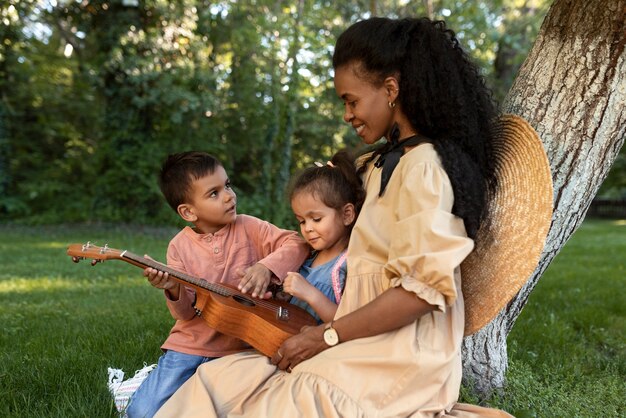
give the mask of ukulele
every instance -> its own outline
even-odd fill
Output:
[[[76,264],[83,259],[92,259],[91,266],[106,260],[121,260],[142,268],[150,267],[168,273],[170,277],[187,286],[193,288],[196,292],[195,310],[197,315],[203,319],[207,325],[221,333],[243,340],[265,355],[271,357],[278,349],[284,340],[300,332],[304,325],[314,326],[318,323],[308,312],[294,305],[276,300],[253,299],[231,286],[221,283],[211,283],[203,279],[197,278],[175,270],[154,260],[136,255],[128,251],[96,246],[88,242],[87,244],[70,244],[66,252]]]

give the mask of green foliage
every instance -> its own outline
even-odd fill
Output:
[[[155,363],[160,354],[160,346],[173,324],[160,292],[145,282],[140,269],[120,261],[109,261],[92,267],[87,260],[75,265],[64,252],[68,244],[90,241],[139,254],[147,253],[163,262],[168,241],[178,230],[174,228],[162,229],[124,225],[110,225],[59,227],[29,227],[0,225],[0,319],[3,325],[0,344],[0,417],[57,417],[116,416],[107,387],[107,367],[122,368],[129,377],[145,363]],[[623,395],[626,372],[624,337],[626,330],[625,294],[621,290],[625,284],[626,221],[586,221],[572,237],[541,279],[508,338],[510,368],[507,373],[507,385],[503,394],[490,400],[489,404],[503,409],[518,417],[570,417],[623,416],[626,408]],[[469,390],[462,388],[461,402],[478,403]]]
[[[597,195],[604,198],[613,198],[626,199],[626,148],[622,146],[610,170]]]
[[[358,139],[341,120],[341,109],[333,88],[331,58],[335,39],[350,23],[372,14],[372,4],[377,14],[395,17],[423,15],[428,12],[423,1],[332,2],[327,0],[304,0],[296,2],[255,1],[249,2],[186,0],[175,1],[143,0],[134,8],[119,0],[45,2],[6,0],[0,7],[0,219],[42,224],[69,221],[128,221],[157,224],[174,221],[156,188],[156,172],[166,154],[200,148],[217,155],[224,163],[241,198],[242,210],[280,224],[292,221],[284,195],[291,175],[314,160],[323,160],[342,147],[360,147]],[[549,0],[483,0],[479,1],[433,0],[432,18],[447,20],[466,49],[480,63],[500,99],[531,44]],[[496,59],[504,47],[506,60]]]

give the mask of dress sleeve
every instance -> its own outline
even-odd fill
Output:
[[[171,299],[168,291],[164,291],[167,306],[173,318],[177,320],[188,320],[193,318],[195,314],[195,310],[193,308],[193,303],[195,299],[195,292],[192,288],[182,285],[178,300],[174,301]],[[167,265],[172,268],[183,273],[187,273],[187,272],[176,247],[172,241],[168,246],[167,255]]]
[[[457,299],[457,290],[454,278],[455,271],[473,248],[473,241],[467,236],[462,219],[452,214],[453,194],[450,182],[443,168],[436,162],[427,161],[415,164],[404,172],[400,188],[395,197],[395,221],[392,227],[389,256],[384,272],[393,287],[401,286],[405,289],[414,293],[421,299],[443,311]]]

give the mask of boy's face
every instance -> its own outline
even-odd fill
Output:
[[[214,233],[226,225],[236,220],[236,195],[231,186],[230,181],[223,167],[218,166],[214,173],[192,181],[189,202],[179,206],[178,211],[181,216],[186,220],[194,223],[196,228],[199,233]]]

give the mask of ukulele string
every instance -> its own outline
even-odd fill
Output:
[[[175,271],[162,264],[143,257],[139,257],[126,251],[121,254],[125,257],[138,261],[148,266],[159,270],[164,271],[189,283],[196,286],[227,297],[235,296],[239,293],[234,290],[216,283],[211,283],[205,280],[198,279]],[[254,304],[262,308],[267,309],[274,313],[277,313],[281,307],[277,307],[273,304],[262,299],[255,300],[250,299]]]

